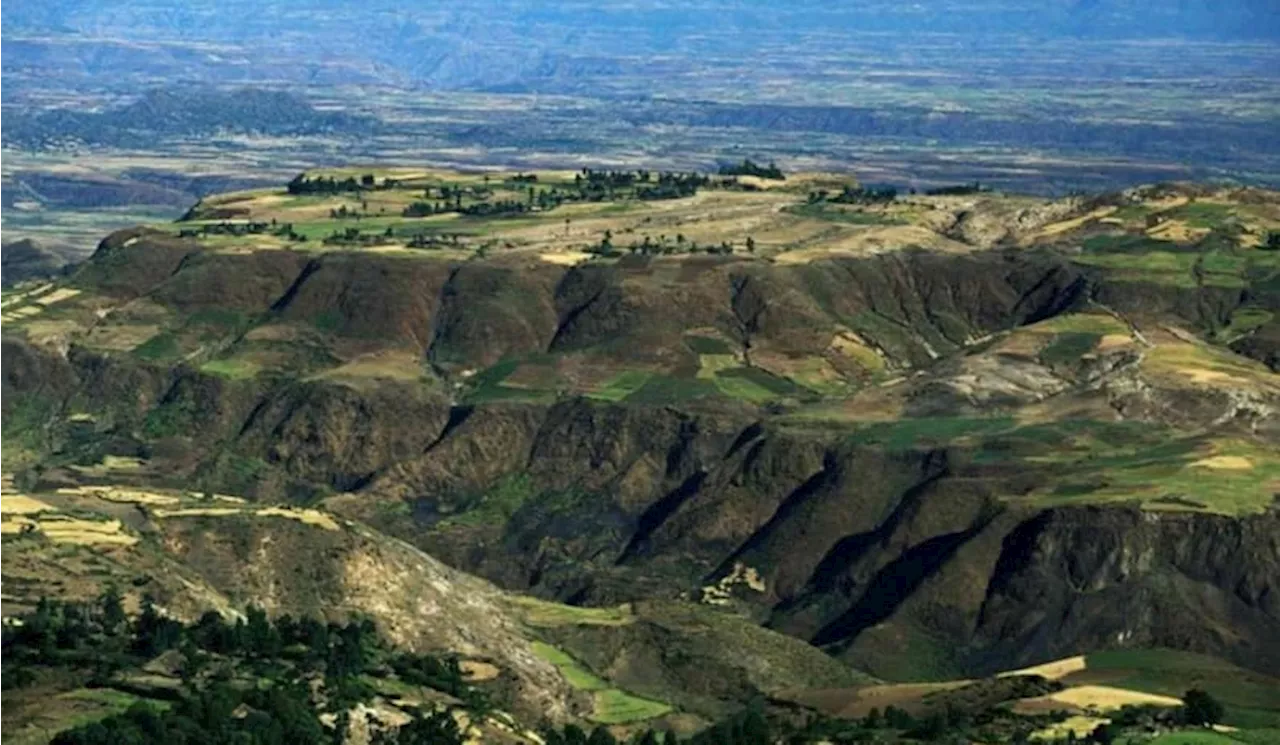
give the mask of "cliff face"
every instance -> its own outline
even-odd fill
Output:
[[[1164,389],[1140,368],[1150,351],[1113,329],[1110,344],[1063,362],[1010,336],[990,354],[991,336],[1101,304],[1126,319],[1149,317],[1194,328],[1219,326],[1257,293],[1122,283],[1037,251],[948,256],[917,252],[789,266],[742,260],[638,261],[573,268],[511,260],[463,263],[279,252],[211,255],[175,240],[131,233],[110,238],[75,281],[109,310],[94,328],[112,330],[112,318],[162,320],[183,355],[158,360],[89,343],[93,336],[50,340],[4,337],[4,420],[24,423],[39,464],[21,477],[56,485],[71,464],[97,463],[105,455],[141,456],[149,470],[121,477],[277,501],[319,501],[504,587],[580,604],[684,597],[733,607],[763,624],[812,642],[884,678],[981,673],[1107,646],[1168,646],[1216,653],[1253,667],[1280,670],[1280,527],[1276,515],[1151,511],[1108,497],[1113,506],[1061,506],[1053,489],[1077,467],[1045,461],[1034,439],[990,442],[998,433],[1051,420],[1059,430],[1034,435],[1065,447],[1096,434],[1071,422],[1092,417],[1114,425],[1224,427],[1236,438],[1265,433],[1274,397],[1267,387],[1247,388],[1253,419],[1235,417],[1241,397],[1215,390]],[[613,402],[574,394],[573,382],[599,369],[614,377],[632,363],[692,387],[710,359],[741,363],[776,383],[784,372],[820,364],[869,384],[833,408],[715,396]],[[494,368],[516,358],[550,366],[569,390],[525,397],[533,383],[521,379],[492,398],[467,397]],[[692,348],[689,335],[718,343],[714,354]],[[250,359],[260,367],[238,368],[208,362]],[[1054,331],[1053,343],[1074,343],[1071,332]],[[1084,486],[1108,488],[1107,475]]]
[[[1280,664],[1274,642],[1280,632],[1280,603],[1276,592],[1280,574],[1280,521],[1276,512],[1241,519],[1091,508],[1047,511],[1019,525],[1006,538],[976,624],[975,644],[991,644],[996,665],[1045,657],[1076,649],[1123,645],[1180,648],[1214,652],[1226,649],[1241,663],[1263,670],[1276,670]]]

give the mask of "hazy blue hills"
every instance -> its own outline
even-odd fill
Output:
[[[351,37],[372,29],[395,34],[378,38],[383,50],[424,35],[443,33],[483,38],[485,25],[523,27],[532,38],[541,25],[605,34],[636,29],[651,32],[657,40],[701,35],[709,28],[757,29],[774,33],[793,31],[915,31],[981,33],[1032,33],[1045,36],[1128,37],[1190,36],[1205,38],[1269,38],[1280,32],[1274,4],[1265,0],[1244,0],[1228,3],[1194,0],[1155,4],[1131,0],[1057,0],[1048,2],[948,0],[909,3],[878,0],[851,5],[803,0],[783,4],[754,0],[707,0],[691,3],[663,1],[638,3],[609,0],[603,2],[506,0],[426,6],[402,0],[380,0],[355,6],[334,0],[309,0],[289,3],[209,2],[171,3],[110,0],[19,0],[6,5],[1,18],[9,33],[89,33],[133,27],[143,36],[238,41],[275,35],[326,34]]]

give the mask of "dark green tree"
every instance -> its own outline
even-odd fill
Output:
[[[99,605],[103,629],[109,634],[114,634],[121,630],[128,619],[123,607],[122,597],[117,587],[113,584],[108,586],[99,599]]]
[[[1187,723],[1193,725],[1211,726],[1220,722],[1225,713],[1223,705],[1207,692],[1200,689],[1190,689],[1183,695],[1184,716]]]
[[[872,707],[867,714],[862,720],[862,726],[868,729],[877,729],[881,727],[883,723],[880,711],[878,707]]]
[[[424,716],[420,714],[392,734],[385,734],[375,741],[375,745],[461,745],[465,738],[452,714],[447,711],[437,711]]]
[[[586,745],[618,745],[617,741],[607,728],[602,725],[596,727],[591,733],[586,741]]]

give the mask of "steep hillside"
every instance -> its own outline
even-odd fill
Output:
[[[4,294],[4,463],[25,495],[77,500],[96,485],[165,495],[173,504],[119,508],[134,553],[180,568],[174,608],[262,604],[270,613],[367,613],[399,644],[450,649],[504,666],[523,706],[608,720],[621,708],[696,727],[760,693],[853,685],[862,670],[887,681],[971,677],[1100,650],[1166,648],[1216,655],[1265,674],[1280,671],[1280,546],[1277,347],[1280,197],[1271,192],[1174,185],[1054,202],[957,187],[944,194],[894,195],[815,173],[772,179],[619,172],[463,174],[407,169],[308,172],[283,189],[209,197],[178,223],[114,233],[71,278]],[[271,507],[315,509],[335,530],[279,518]],[[518,600],[458,569],[543,601]],[[217,493],[249,499],[218,506]]]
[[[0,281],[7,287],[35,279],[42,279],[57,276],[69,262],[57,253],[41,246],[30,239],[23,239],[5,244],[0,250]]]

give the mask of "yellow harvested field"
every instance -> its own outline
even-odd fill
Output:
[[[24,494],[7,493],[0,496],[0,515],[23,515],[34,514],[45,511],[53,510],[54,508],[47,504]]]
[[[10,535],[20,533],[25,527],[36,525],[35,521],[23,517],[15,516],[13,517],[0,520],[0,534]]]
[[[1056,723],[1044,729],[1034,732],[1030,738],[1034,740],[1045,740],[1053,742],[1064,740],[1068,737],[1068,733],[1072,733],[1078,738],[1084,738],[1091,734],[1099,725],[1110,723],[1111,719],[1082,715],[1072,716],[1061,722]]]
[[[1129,705],[1146,705],[1176,707],[1183,703],[1176,698],[1099,685],[1084,685],[1070,688],[1043,696],[1018,700],[1013,709],[1019,712],[1042,712],[1054,710],[1095,711],[1110,711]]]
[[[1221,371],[1197,369],[1183,369],[1182,372],[1193,382],[1200,384],[1208,384],[1225,381],[1246,382]]]
[[[127,503],[146,504],[175,504],[179,503],[179,498],[173,495],[153,493],[139,490],[127,489],[105,488],[93,496],[107,501]]]
[[[259,517],[278,517],[295,520],[306,524],[334,531],[339,530],[339,523],[329,514],[313,509],[270,507],[253,510],[248,510],[237,507],[189,507],[176,509],[159,509],[154,512],[155,516],[161,518],[190,517],[225,517],[237,515],[247,515]]]
[[[313,509],[281,508],[272,507],[258,510],[254,513],[258,516],[271,516],[297,520],[306,524],[333,531],[339,530],[339,526],[332,516],[318,510]]]
[[[580,251],[564,251],[560,252],[548,252],[540,254],[539,257],[542,261],[554,264],[568,266],[573,266],[582,263],[591,259],[593,255]]]
[[[122,523],[118,520],[100,521],[76,519],[58,515],[52,515],[34,520],[21,517],[0,522],[0,533],[9,534],[20,533],[26,526],[32,526],[54,543],[81,545],[105,545],[130,546],[139,542],[139,538],[124,531]]]
[[[64,342],[83,327],[78,322],[71,320],[50,320],[42,319],[33,321],[26,325],[25,330],[28,339],[33,343],[39,345],[47,345],[51,343]]]
[[[1033,242],[1033,241],[1057,235],[1074,230],[1083,226],[1089,222],[1107,217],[1119,209],[1113,205],[1094,210],[1086,214],[1072,219],[1049,224],[1024,239],[1023,243]]]
[[[61,302],[77,296],[82,293],[80,290],[71,288],[60,288],[60,289],[36,299],[35,302],[41,305],[46,306]]]
[[[104,523],[81,520],[69,520],[52,523],[42,521],[38,523],[38,529],[54,542],[81,545],[109,545],[132,546],[138,542],[140,538],[123,532],[120,521],[111,521]]]
[[[233,507],[217,507],[215,508],[191,508],[169,509],[159,509],[154,512],[155,516],[160,518],[191,517],[209,516],[222,517],[240,514],[244,511]]]
[[[1096,348],[1097,351],[1104,352],[1132,345],[1136,343],[1132,336],[1125,334],[1105,334],[1100,340]]]
[[[827,350],[827,354],[834,354],[851,359],[859,363],[864,368],[874,371],[883,370],[886,366],[886,362],[880,351],[867,344],[860,336],[848,329],[843,329],[835,334]]]
[[[1208,235],[1211,231],[1206,228],[1193,227],[1182,221],[1176,220],[1167,220],[1145,231],[1149,237],[1159,240],[1188,243],[1197,241]]]
[[[466,680],[470,682],[483,682],[495,679],[501,674],[501,670],[497,666],[487,662],[471,660],[463,660],[458,664]]]
[[[25,320],[31,317],[40,315],[46,309],[39,306],[32,305],[28,305],[0,315],[0,323],[15,323],[15,321]]]
[[[1156,212],[1168,211],[1178,207],[1184,206],[1190,202],[1190,198],[1186,196],[1173,196],[1160,199],[1150,199],[1143,202],[1146,206]]]
[[[1167,384],[1183,387],[1189,382],[1194,385],[1229,386],[1270,394],[1280,394],[1280,378],[1260,363],[1228,353],[1197,340],[1185,341],[1180,336],[1182,330],[1167,329],[1150,334],[1155,346],[1147,350],[1141,364],[1144,373],[1158,377]]]
[[[1077,672],[1084,671],[1087,667],[1086,656],[1075,656],[1016,670],[1003,672],[997,677],[1005,677],[1023,675],[1035,675],[1052,680],[1057,680]]]
[[[1199,460],[1192,463],[1191,467],[1202,467],[1217,470],[1253,470],[1254,464],[1248,459],[1240,456],[1220,455]]]
[[[0,308],[7,308],[13,306],[19,305],[35,298],[53,289],[54,285],[49,282],[26,292],[16,294],[0,303]]]

